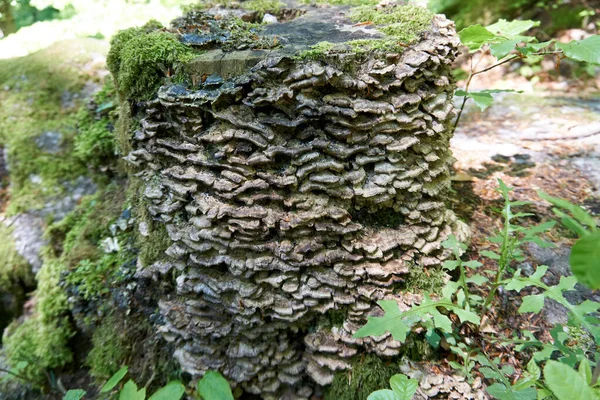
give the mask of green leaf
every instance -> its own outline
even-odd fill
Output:
[[[481,267],[483,264],[480,262],[476,260],[472,260],[463,263],[463,266],[474,269]]]
[[[147,389],[143,388],[138,391],[137,386],[132,380],[129,380],[123,387],[121,391],[119,396],[119,400],[145,400],[146,394],[146,390]]]
[[[490,50],[493,56],[497,58],[497,59],[501,59],[507,56],[511,51],[515,49],[517,44],[521,43],[521,41],[517,39],[507,40],[497,43],[490,45]]]
[[[590,384],[592,380],[592,371],[591,366],[588,359],[584,358],[580,363],[578,370],[579,373],[588,386]]]
[[[205,400],[234,400],[230,386],[226,380],[219,372],[213,371],[207,371],[203,377],[198,383],[197,387],[199,395]]]
[[[481,25],[477,24],[465,28],[459,32],[459,36],[461,41],[464,45],[468,47],[471,52],[474,52],[480,49],[483,45],[487,44],[492,43],[496,40],[498,40],[498,36],[488,30]]]
[[[593,290],[600,288],[600,232],[594,232],[579,239],[572,248],[570,259],[571,270],[579,282],[587,286]]]
[[[477,274],[467,278],[466,281],[469,283],[473,283],[477,285],[481,285],[489,281],[489,279],[479,274]]]
[[[594,64],[600,64],[600,35],[594,35],[582,40],[574,40],[568,43],[555,42],[556,47],[564,52],[566,57],[576,61],[582,61]]]
[[[385,390],[379,390],[372,393],[368,396],[367,400],[399,400],[399,398],[397,394],[393,391],[388,389],[383,389]]]
[[[456,90],[455,95],[459,97],[464,97],[471,98],[480,109],[482,111],[488,108],[493,102],[493,96],[490,94],[507,92],[508,93],[521,93],[524,91],[508,90],[493,89],[491,90],[484,90],[477,92],[466,92],[462,90]]]
[[[444,332],[452,333],[452,327],[452,321],[446,316],[440,313],[436,308],[433,308],[429,311],[431,315],[432,315],[435,327],[442,330]]]
[[[500,383],[495,383],[487,387],[487,392],[494,398],[496,398],[500,400],[514,400],[514,397],[509,389],[504,385]]]
[[[100,393],[105,393],[111,391],[123,378],[127,373],[128,371],[128,367],[124,366],[115,373],[105,384],[102,388],[101,387]]]
[[[488,107],[492,105],[494,100],[491,94],[483,92],[470,92],[468,93],[461,90],[457,90],[455,95],[461,97],[466,97],[471,98],[480,109],[481,111],[485,111]]]
[[[529,55],[529,54],[537,52],[549,46],[554,43],[554,40],[538,43],[529,43],[522,47],[517,47],[517,50],[524,55]]]
[[[79,400],[83,398],[83,397],[86,393],[86,391],[81,389],[73,389],[75,390],[71,390],[67,391],[63,398],[63,400]]]
[[[544,368],[544,379],[547,386],[559,400],[589,399],[592,400],[597,398],[591,389],[585,382],[583,377],[573,369],[566,365],[556,361],[548,360]]]
[[[452,309],[453,312],[458,316],[462,323],[469,322],[474,323],[472,324],[480,325],[481,321],[478,315],[472,312],[457,307]]]
[[[578,222],[589,227],[593,230],[597,229],[596,228],[597,224],[594,218],[585,210],[581,207],[577,205],[573,204],[566,200],[559,198],[551,196],[542,191],[538,191],[537,193],[539,197],[547,201],[553,205],[558,208],[566,211],[573,215]]]
[[[485,250],[481,250],[483,251],[480,251],[480,255],[491,259],[494,260],[500,260],[501,256],[496,253],[492,251]]]
[[[538,395],[537,400],[543,400],[552,397],[552,393],[548,390],[544,388],[542,388],[538,390]]]
[[[397,396],[398,400],[411,400],[417,390],[419,386],[419,382],[414,379],[410,379],[405,375],[401,374],[393,375],[390,381],[390,386]]]
[[[541,370],[533,358],[528,362],[527,366],[527,370],[535,380],[539,379],[541,375]]]
[[[452,271],[456,269],[461,263],[461,261],[452,260],[448,260],[443,263],[442,267],[450,271]]]
[[[571,217],[567,214],[556,208],[553,208],[553,213],[561,219],[561,223],[567,228],[576,234],[581,238],[589,233],[584,226]]]
[[[406,335],[410,332],[411,327],[402,321],[402,313],[399,309],[397,302],[394,300],[383,300],[376,303],[386,312],[383,317],[368,317],[367,324],[360,328],[354,335],[354,337],[358,338],[370,336],[380,336],[388,332],[392,333],[393,338],[403,343],[406,339]]]
[[[185,386],[179,381],[171,381],[152,395],[148,400],[180,400],[185,391]]]
[[[486,29],[494,34],[502,36],[509,38],[513,38],[522,33],[527,31],[532,28],[540,25],[540,21],[524,20],[519,20],[509,21],[501,19],[493,24],[486,27]]]
[[[544,305],[545,295],[543,294],[539,294],[535,295],[529,295],[524,297],[521,305],[518,310],[521,313],[531,312],[538,313],[540,312]]]

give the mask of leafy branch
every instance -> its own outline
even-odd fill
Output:
[[[493,93],[506,92],[522,93],[514,90],[484,90],[476,92],[469,92],[472,79],[476,76],[518,59],[551,55],[556,57],[558,63],[565,58],[592,64],[600,64],[600,36],[594,35],[582,40],[574,40],[568,43],[563,43],[553,40],[539,43],[535,36],[526,36],[522,34],[534,27],[539,26],[539,22],[530,20],[518,21],[507,21],[502,19],[486,28],[479,24],[470,26],[460,31],[459,36],[463,44],[468,47],[471,58],[471,66],[464,90],[455,91],[455,95],[463,98],[458,115],[453,126],[453,131],[457,128],[468,99],[472,99],[482,112],[493,103]],[[498,62],[488,67],[476,71],[472,61],[472,54],[479,51],[481,56],[477,64],[482,60],[484,54],[488,53],[497,58]]]

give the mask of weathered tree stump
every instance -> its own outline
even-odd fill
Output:
[[[210,368],[222,372],[231,383],[264,398],[308,398],[316,385],[330,385],[336,372],[350,368],[350,360],[362,351],[384,356],[398,355],[401,345],[389,336],[361,339],[351,337],[371,313],[380,313],[375,301],[392,298],[405,305],[415,299],[404,284],[410,272],[438,266],[446,255],[440,244],[452,232],[464,237],[464,229],[443,201],[449,185],[450,125],[453,115],[451,66],[458,43],[452,22],[405,6],[387,6],[362,18],[348,7],[300,7],[294,11],[285,6],[279,15],[293,15],[294,19],[243,32],[227,31],[224,21],[232,21],[225,10],[192,13],[174,22],[174,30],[183,44],[207,51],[185,65],[181,72],[185,83],[163,85],[154,99],[137,104],[140,123],[130,139],[129,163],[135,165],[150,219],[140,224],[141,235],[153,237],[149,225],[165,224],[170,244],[164,257],[139,265],[139,276],[174,277],[174,289],[160,298],[163,337],[174,343],[181,368],[197,378]],[[420,32],[411,23],[425,15],[427,24]],[[408,19],[389,21],[395,13],[408,11]]]

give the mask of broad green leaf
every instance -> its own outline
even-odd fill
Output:
[[[474,323],[472,324],[480,325],[481,321],[478,315],[472,312],[457,307],[452,309],[453,312],[458,316],[462,323],[469,322]]]
[[[419,382],[414,379],[410,379],[405,375],[401,374],[393,375],[390,381],[390,386],[397,396],[398,400],[411,400],[417,390],[419,386]]]
[[[492,251],[486,250],[482,250],[481,252],[480,250],[480,255],[491,259],[494,260],[500,260],[500,255]]]
[[[497,382],[487,387],[487,392],[494,398],[501,400],[514,400],[514,396],[512,394],[510,389],[509,389],[503,384]]]
[[[479,274],[477,274],[467,278],[466,281],[469,283],[473,283],[477,285],[481,285],[489,281],[489,279]]]
[[[146,390],[147,389],[143,388],[138,391],[137,386],[132,380],[129,380],[123,387],[121,391],[119,396],[119,400],[145,400],[146,394]]]
[[[67,391],[63,398],[63,400],[79,400],[83,398],[83,397],[86,393],[86,391],[81,389],[73,389],[75,390],[71,390]]]
[[[379,390],[372,393],[368,396],[367,400],[399,400],[399,398],[397,394],[393,391],[388,389],[382,389],[384,390]]]
[[[592,378],[592,371],[591,366],[588,359],[583,359],[580,363],[578,370],[579,373],[588,386],[589,385],[590,385]]]
[[[468,93],[461,90],[457,90],[455,94],[456,96],[463,97],[471,98],[480,109],[481,111],[485,111],[488,107],[492,105],[494,100],[490,93],[482,92],[470,92]]]
[[[199,395],[205,400],[234,400],[230,386],[226,380],[219,372],[213,371],[208,371],[198,383],[197,387]]]
[[[532,387],[527,387],[527,388],[520,390],[515,390],[513,391],[513,395],[516,400],[536,400],[537,396],[537,392],[536,388]]]
[[[576,234],[581,238],[589,233],[584,226],[571,217],[567,214],[556,208],[552,208],[555,215],[561,219],[561,223],[567,228]]]
[[[446,240],[442,242],[442,246],[446,249],[449,249],[453,251],[454,255],[458,258],[461,256],[465,249],[465,246],[458,242],[457,238],[452,234],[446,239]]]
[[[460,286],[459,282],[453,281],[448,281],[442,290],[442,293],[443,297],[449,301],[452,301],[452,295],[457,291]]]
[[[461,263],[460,261],[452,260],[448,260],[443,263],[442,267],[450,271],[452,271],[456,269],[460,264]]]
[[[543,400],[552,397],[552,392],[544,388],[542,388],[538,390],[538,395],[537,400]]]
[[[524,297],[521,305],[518,310],[520,313],[524,313],[529,312],[539,313],[543,307],[545,298],[544,294],[539,294],[535,295],[529,295]]]
[[[476,260],[472,260],[463,263],[463,266],[474,269],[481,267],[483,264],[480,262]]]
[[[440,313],[436,308],[432,308],[430,311],[431,316],[432,315],[435,327],[440,329],[444,332],[452,333],[452,321],[446,316]]]
[[[429,344],[434,348],[438,348],[440,344],[441,340],[441,337],[437,334],[433,328],[432,329],[428,329],[426,333],[425,332],[425,336]]]
[[[556,207],[563,210],[567,211],[573,215],[578,222],[589,227],[593,230],[597,229],[596,228],[597,224],[594,218],[585,210],[581,207],[577,205],[573,204],[566,200],[559,198],[551,196],[542,191],[538,191],[537,193],[539,197],[547,201]]]
[[[471,52],[474,52],[480,49],[483,45],[492,43],[497,40],[498,40],[498,36],[488,30],[481,25],[477,24],[465,28],[459,32],[459,36],[461,41],[464,45],[468,47]]]
[[[525,46],[521,47],[517,47],[517,50],[524,55],[529,55],[529,54],[537,52],[549,46],[554,43],[554,39],[550,41],[538,43],[527,43]]]
[[[519,20],[509,21],[501,19],[493,24],[486,27],[486,29],[494,34],[502,36],[509,38],[512,38],[522,33],[527,31],[532,28],[540,25],[540,21],[524,20]]]
[[[497,43],[491,44],[490,47],[491,54],[499,60],[507,56],[510,52],[516,48],[517,44],[521,43],[521,41],[517,39],[507,40]]]
[[[541,374],[541,370],[533,358],[528,362],[527,367],[527,371],[532,375],[533,379],[537,380],[540,378]]]
[[[574,40],[568,43],[555,42],[556,47],[564,51],[565,56],[576,61],[582,61],[594,64],[600,64],[600,35],[594,35],[582,40]]]
[[[577,241],[573,247],[570,258],[570,265],[573,273],[579,282],[594,290],[600,288],[600,231],[584,236]]]
[[[406,341],[406,337],[412,328],[402,321],[402,313],[399,309],[397,302],[393,300],[383,300],[378,302],[378,304],[385,312],[384,316],[380,317],[368,317],[368,322],[355,333],[354,337],[358,338],[370,336],[381,336],[387,332],[391,333],[395,340],[402,342]]]
[[[585,383],[584,379],[578,372],[566,365],[556,361],[548,360],[544,368],[544,379],[547,387],[551,390],[558,400],[591,399],[589,400],[597,399],[590,387]]]
[[[573,307],[575,311],[579,314],[583,315],[597,312],[600,308],[600,303],[589,300],[586,300],[578,305],[574,305]]]
[[[185,391],[185,386],[179,381],[171,381],[152,395],[148,400],[180,400]]]
[[[576,285],[578,280],[575,276],[561,276],[559,282],[555,287],[561,291],[561,292],[566,291],[574,290],[575,286]]]
[[[102,388],[101,387],[100,393],[105,393],[111,391],[123,378],[127,373],[128,371],[128,367],[124,366],[115,373],[105,384]]]

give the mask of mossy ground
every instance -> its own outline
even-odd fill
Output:
[[[65,104],[65,96],[80,93],[87,82],[100,83],[94,69],[99,66],[90,64],[91,54],[101,55],[107,49],[100,41],[90,40],[74,40],[54,45],[49,48],[25,57],[0,61],[0,105],[0,145],[8,148],[8,162],[10,166],[11,200],[9,212],[13,213],[42,207],[46,198],[62,194],[64,183],[88,174],[86,161],[78,159],[71,150],[77,131],[77,122],[74,112],[82,102],[75,101],[71,104]],[[60,149],[53,153],[43,150],[35,144],[35,139],[45,132],[55,132],[61,135]]]
[[[375,391],[389,386],[389,379],[394,375],[400,372],[399,366],[393,361],[386,361],[373,354],[362,355],[357,356],[350,370],[337,373],[333,382],[326,392],[325,400],[366,400],[371,393]]]

